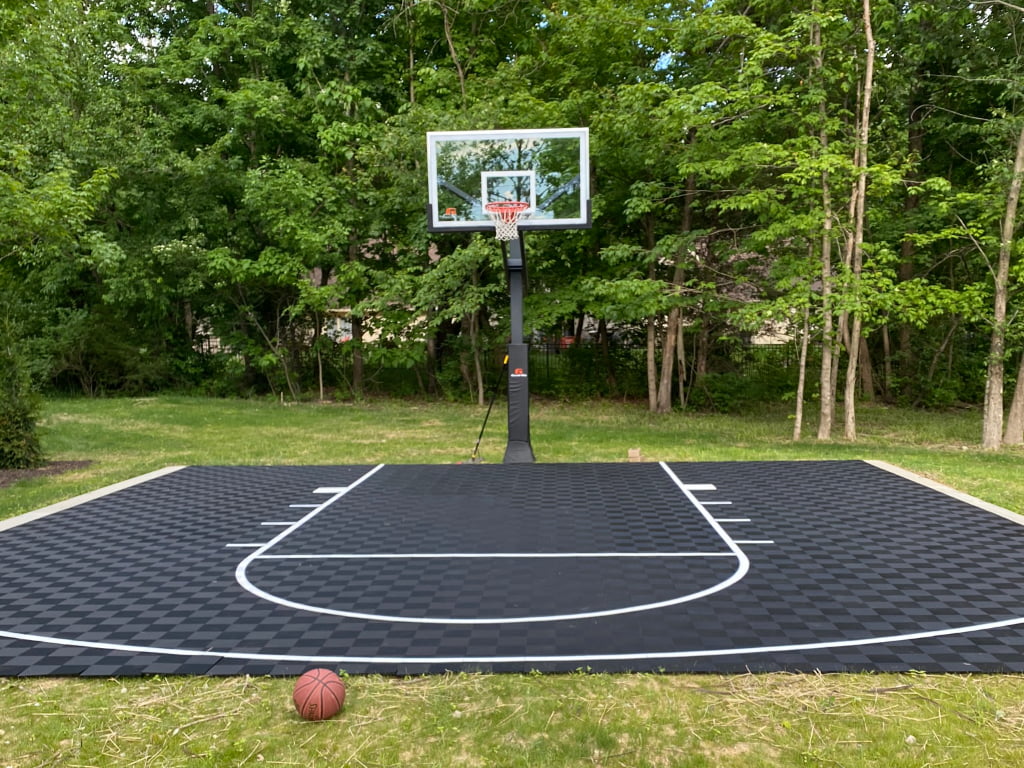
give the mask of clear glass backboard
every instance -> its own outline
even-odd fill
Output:
[[[494,225],[484,208],[486,203],[521,201],[529,204],[525,217],[518,222],[521,230],[589,228],[591,224],[589,172],[589,134],[586,128],[432,132],[427,134],[429,195],[428,230],[435,232],[450,231],[490,231]]]

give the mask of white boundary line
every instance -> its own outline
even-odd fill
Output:
[[[178,471],[185,468],[184,466],[169,466],[164,468],[92,491],[0,522],[0,532],[8,530],[21,525],[74,507],[152,480]]]
[[[659,462],[661,468],[722,540],[737,561],[737,566],[732,575],[708,588],[666,600],[617,608],[568,614],[535,615],[487,618],[423,617],[396,616],[335,609],[302,603],[283,598],[256,587],[248,578],[247,569],[257,559],[274,557],[265,554],[274,545],[302,526],[340,498],[352,488],[366,480],[385,465],[380,465],[344,489],[317,489],[337,491],[332,497],[265,545],[245,558],[236,569],[236,580],[246,591],[269,602],[296,610],[340,617],[391,623],[456,625],[495,625],[571,621],[636,613],[664,608],[698,600],[729,588],[744,577],[750,569],[750,562],[740,547],[694,495],[693,490],[714,491],[716,486],[708,484],[684,484],[665,462]],[[633,553],[555,553],[529,556],[575,558],[592,556],[599,557],[636,557]],[[482,553],[457,555],[461,557],[491,557],[495,555]],[[436,558],[443,555],[419,555]],[[390,557],[400,555],[378,555]]]
[[[325,655],[304,655],[253,653],[175,648],[165,648],[62,639],[31,634],[0,631],[0,636],[21,641],[122,652],[154,654],[184,657],[202,657],[259,661],[290,662],[307,662],[409,665],[482,664],[562,662],[580,663],[605,661],[610,662],[685,659],[844,648],[895,643],[993,630],[1024,624],[1024,618],[1015,618],[964,627],[924,631],[899,635],[755,647],[636,653],[552,655],[405,657]]]
[[[66,639],[0,630],[0,637],[29,642],[121,652],[188,657],[217,658],[237,660],[308,663],[315,662],[340,664],[395,665],[495,664],[514,663],[558,663],[617,662],[708,658],[737,655],[795,652],[887,644],[995,630],[1024,624],[1024,616],[974,625],[886,636],[742,648],[729,648],[641,653],[550,655],[408,657],[277,654],[171,648],[118,644]],[[974,498],[883,462],[866,461],[873,465],[1024,525],[1024,517]],[[53,506],[62,509],[105,494],[97,492]],[[181,468],[176,466],[145,477],[158,476]],[[13,519],[18,520],[30,516],[39,517],[36,512]]]
[[[259,559],[270,560],[295,560],[299,559],[320,560],[342,559],[347,560],[403,559],[543,559],[618,558],[625,559],[648,558],[688,558],[734,557],[733,552],[539,552],[510,553],[506,552],[454,553],[438,552],[440,553],[369,553],[347,554],[291,554],[281,555],[265,554]],[[230,546],[249,546],[247,545],[226,545]]]

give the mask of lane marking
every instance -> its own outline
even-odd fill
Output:
[[[971,625],[893,635],[777,645],[695,650],[676,650],[640,653],[590,653],[567,655],[468,656],[407,656],[302,655],[224,651],[209,648],[195,649],[95,642],[0,630],[0,636],[17,641],[140,654],[239,660],[337,664],[423,665],[509,663],[572,663],[713,658],[717,657],[748,654],[783,653],[880,645],[983,632],[1024,625],[1024,616]],[[1024,517],[924,479],[912,473],[878,462],[869,463],[983,509],[990,511],[1024,525]],[[137,483],[138,479],[82,496],[0,523],[0,531],[25,522],[71,507]],[[144,477],[150,478],[177,471],[183,467],[172,467]]]
[[[685,484],[672,470],[665,461],[658,463],[670,478],[704,517],[707,522],[718,534],[726,544],[734,553],[740,561],[743,575],[748,571],[750,566],[749,561],[730,535],[709,512],[701,501],[693,494],[692,490],[717,490],[716,486],[708,484]]]
[[[569,559],[592,558],[683,558],[706,557],[735,557],[732,552],[611,552],[586,552],[498,553],[355,553],[333,554],[287,554],[279,555],[269,554],[261,556],[260,560],[289,560],[308,559],[315,560],[348,559],[370,560],[375,559]]]
[[[246,591],[271,603],[296,610],[332,616],[391,623],[445,625],[479,625],[520,624],[569,621],[630,614],[679,605],[698,600],[729,588],[744,577],[750,569],[749,560],[737,544],[696,497],[693,492],[718,490],[713,484],[684,484],[665,462],[658,462],[662,469],[724,543],[729,551],[720,556],[736,557],[737,567],[731,575],[708,588],[660,601],[616,608],[575,613],[526,616],[464,618],[450,617],[409,617],[330,608],[293,601],[263,590],[252,583],[247,574],[248,567],[258,559],[271,558],[266,553],[271,548],[343,496],[351,489],[366,481],[385,465],[380,465],[344,489],[317,489],[317,492],[337,491],[325,502],[260,549],[246,557],[236,568],[236,580]],[[571,557],[566,555],[554,553],[553,557]]]

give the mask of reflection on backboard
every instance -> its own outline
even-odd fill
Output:
[[[428,231],[489,231],[494,226],[483,207],[487,202],[520,201],[530,204],[525,216],[520,222],[519,229],[576,229],[590,227],[589,137],[587,128],[432,132],[427,134],[429,196]]]

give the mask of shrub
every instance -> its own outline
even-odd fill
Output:
[[[37,399],[30,395],[10,397],[6,393],[0,405],[0,469],[22,469],[36,467],[44,461],[36,429],[39,408]]]
[[[23,469],[37,466],[44,461],[36,429],[36,424],[40,408],[39,397],[33,393],[24,355],[19,346],[12,321],[7,317],[0,324],[0,469]]]

